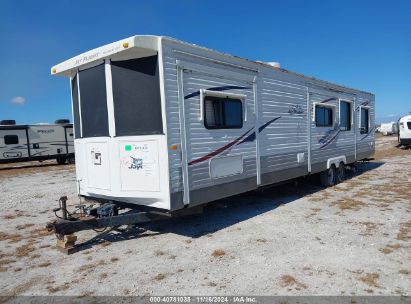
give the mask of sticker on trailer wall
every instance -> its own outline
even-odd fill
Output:
[[[138,170],[143,169],[143,159],[141,158],[135,158],[131,156],[130,157],[132,160],[132,162],[128,168],[131,169],[133,169]]]
[[[102,152],[98,151],[91,150],[92,158],[92,163],[95,165],[100,165],[102,164],[101,157],[101,153]]]
[[[101,165],[101,153],[95,153],[94,156],[94,165]]]
[[[124,151],[127,153],[120,159],[122,168],[134,171],[142,172],[146,176],[153,175],[153,168],[155,164],[155,160],[151,157],[151,153],[150,149],[148,145],[144,143],[145,144],[128,144],[124,145]]]

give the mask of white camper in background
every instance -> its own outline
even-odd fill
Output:
[[[55,124],[23,125],[16,125],[14,120],[2,120],[0,123],[0,163],[9,163],[25,161],[41,161],[49,159],[56,159],[59,164],[70,163],[74,163],[73,125],[69,123],[69,120],[57,120]]]
[[[386,136],[388,135],[397,134],[398,132],[398,123],[396,122],[392,122],[388,123],[382,123],[378,130],[381,133]]]
[[[51,68],[51,74],[70,77],[73,106],[77,179],[79,195],[102,202],[127,203],[127,206],[147,206],[172,211],[201,204],[286,180],[321,172],[323,184],[331,185],[344,179],[345,166],[372,156],[374,152],[374,95],[302,75],[268,64],[243,59],[166,37],[154,36],[134,36],[87,52]]]
[[[399,121],[399,143],[404,146],[411,146],[411,115],[409,115],[402,117]]]

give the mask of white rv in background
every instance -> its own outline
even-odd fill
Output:
[[[345,166],[370,157],[374,154],[375,111],[373,94],[315,79],[268,64],[243,59],[166,37],[154,36],[134,36],[87,52],[50,68],[51,74],[70,77],[74,120],[77,181],[80,196],[103,202],[125,203],[129,206],[147,206],[172,211],[201,204],[294,178],[319,173],[325,186],[344,180]]]
[[[16,125],[14,120],[2,120],[0,123],[0,163],[9,163],[27,161],[41,161],[55,158],[58,164],[71,163],[75,163],[74,152],[74,142],[73,125],[69,123],[69,120],[57,120],[55,124],[23,125]]]
[[[402,117],[399,121],[399,143],[404,146],[411,146],[411,115],[409,115]]]
[[[380,127],[378,129],[379,132],[386,136],[389,135],[397,134],[398,132],[398,123],[396,122],[391,122],[389,123],[382,123]]]

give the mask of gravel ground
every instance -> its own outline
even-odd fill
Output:
[[[122,233],[112,231],[101,236],[93,243],[74,255],[66,256],[55,249],[55,237],[43,229],[47,221],[55,218],[52,212],[60,195],[68,195],[71,206],[77,204],[74,166],[55,166],[52,161],[37,167],[32,164],[10,168],[0,167],[0,295],[183,295],[238,294],[261,295],[409,295],[411,288],[411,192],[409,172],[411,172],[411,152],[394,148],[396,137],[384,137],[377,140],[376,162],[360,166],[360,171],[347,181],[331,188],[323,189],[304,181],[259,192],[254,192],[210,204],[202,215],[149,225],[141,229],[134,228]],[[80,243],[98,235],[92,231],[77,233]]]

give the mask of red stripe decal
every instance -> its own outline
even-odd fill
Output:
[[[188,163],[189,166],[194,164],[202,162],[211,158],[212,157],[217,155],[221,153],[231,147],[237,143],[247,135],[253,128],[252,128],[238,138],[224,146],[204,156],[194,160]]]

